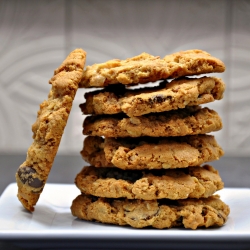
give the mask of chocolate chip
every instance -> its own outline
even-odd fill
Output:
[[[38,178],[32,176],[37,173],[36,172],[32,167],[24,166],[26,167],[20,167],[18,171],[18,176],[19,176],[22,183],[27,184],[31,187],[36,188],[41,188],[43,185],[43,181],[42,181]]]
[[[165,101],[165,97],[161,95],[157,95],[153,98],[153,102],[157,103],[161,103]]]
[[[202,210],[202,216],[206,216],[208,212],[207,208],[205,206]]]
[[[29,180],[28,179],[32,177],[32,173],[33,174],[37,172],[33,169],[34,168],[28,167],[24,166],[26,167],[20,167],[18,170],[18,176],[19,176],[21,181],[23,182],[21,183],[25,183]]]
[[[30,186],[35,188],[39,188],[43,186],[43,183],[40,179],[36,178],[32,178],[28,180],[29,187]]]
[[[173,101],[172,100],[172,96],[165,96],[161,94],[157,94],[159,95],[156,95],[151,98],[150,97],[148,101],[150,105],[153,105],[158,103],[159,104],[166,101],[167,100]]]
[[[18,174],[21,179],[21,176],[26,175],[33,174],[31,173],[36,173],[36,172],[33,168],[25,166],[26,167],[20,167],[18,170]]]

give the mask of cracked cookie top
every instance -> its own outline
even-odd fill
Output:
[[[176,200],[174,201],[166,199],[154,200],[146,201],[139,199],[134,200],[121,198],[117,199],[103,198],[81,194],[75,198],[72,204],[71,209],[72,214],[80,219],[92,221],[98,221],[103,223],[121,225],[121,226],[130,225],[131,227],[138,228],[150,227],[161,229],[165,228],[182,227],[193,229],[196,229],[202,227],[212,227],[224,225],[230,212],[229,206],[224,203],[217,194],[208,198]]]
[[[206,165],[202,167],[198,166],[181,169],[169,169],[147,170],[142,171],[136,170],[123,170],[115,168],[96,168],[92,166],[83,168],[81,172],[76,176],[75,183],[82,193],[89,194],[100,197],[113,198],[118,198],[139,199],[148,200],[161,199],[165,198],[173,200],[191,198],[206,198],[212,195],[217,191],[225,187],[218,172],[211,165]]]
[[[133,138],[106,138],[89,136],[85,138],[83,149],[81,152],[83,159],[95,167],[115,167],[126,170],[127,169],[166,169],[185,168],[189,166],[196,166],[211,161],[218,160],[224,153],[222,149],[218,144],[213,135],[195,135],[191,136],[166,138],[145,137]]]
[[[83,87],[87,88],[92,87],[104,87],[108,85],[120,83],[126,85],[134,85],[140,83],[154,82],[158,80],[174,78],[185,76],[197,75],[201,74],[218,72],[224,72],[225,66],[223,62],[204,51],[200,50],[187,50],[167,55],[163,58],[151,55],[145,52],[137,56],[123,60],[117,59],[110,60],[106,62],[86,67],[81,81],[78,87]]]
[[[128,117],[124,114],[110,115],[94,115],[86,117],[83,123],[83,134],[93,136],[118,137],[139,137],[144,136],[157,137],[180,136],[200,134],[205,134],[222,129],[223,124],[221,119],[217,112],[206,107],[202,108],[198,106],[188,106],[187,108],[158,113],[152,113],[135,117]]]
[[[119,85],[98,91],[90,92],[85,94],[86,102],[79,106],[84,114],[114,114],[124,112],[130,117],[139,116],[146,114],[174,110],[188,106],[195,106],[211,102],[222,99],[225,88],[225,84],[221,79],[214,77],[203,77],[199,78],[188,78],[173,80],[171,83],[163,82],[158,86],[154,88],[143,88],[131,90],[126,89]]]

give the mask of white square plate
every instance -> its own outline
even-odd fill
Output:
[[[162,230],[154,229],[136,229],[129,227],[123,227],[84,221],[77,219],[71,215],[70,208],[73,199],[79,194],[79,190],[74,185],[60,184],[46,184],[43,192],[36,206],[34,214],[27,212],[21,205],[16,196],[17,192],[17,188],[15,182],[7,187],[0,198],[0,240],[8,240],[15,241],[26,247],[24,240],[29,240],[29,242],[44,242],[49,239],[49,244],[54,241],[60,244],[64,241],[71,242],[71,248],[73,248],[72,242],[78,242],[78,246],[82,244],[86,246],[92,245],[98,242],[109,242],[111,247],[117,241],[121,245],[122,242],[127,244],[140,241],[148,246],[153,242],[155,246],[156,242],[163,244],[170,243],[171,249],[182,244],[192,247],[196,246],[205,249],[208,242],[211,249],[211,244],[220,244],[220,248],[224,246],[228,249],[231,247],[240,246],[239,244],[250,245],[250,189],[244,188],[225,188],[218,192],[224,202],[230,206],[231,212],[228,221],[223,227],[219,228],[191,230],[185,229],[166,229]],[[35,245],[29,244],[33,249]]]

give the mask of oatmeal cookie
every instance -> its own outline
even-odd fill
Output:
[[[86,117],[83,123],[83,135],[112,137],[137,137],[146,136],[157,137],[180,136],[188,135],[203,134],[222,129],[222,121],[217,112],[208,108],[201,108],[194,106],[176,110],[158,113],[153,113],[135,117],[128,117],[124,114],[110,115],[94,115]]]
[[[25,208],[30,211],[34,211],[34,207],[37,202],[45,184],[54,160],[66,124],[79,83],[82,77],[84,67],[86,58],[86,52],[81,49],[77,49],[72,51],[59,67],[54,71],[54,75],[49,82],[52,86],[48,96],[48,99],[40,104],[40,109],[37,114],[37,121],[32,125],[33,137],[33,142],[28,150],[26,160],[18,169],[16,175],[16,179],[18,187],[18,198]]]
[[[81,152],[83,159],[87,162],[96,167],[112,167],[114,166],[124,170],[129,169],[156,169],[185,168],[189,166],[196,166],[211,161],[218,160],[224,153],[222,149],[218,144],[213,135],[195,135],[190,136],[167,138],[144,137],[136,138],[110,138],[94,137],[90,136],[85,138],[83,149]]]
[[[162,112],[172,110],[174,110],[188,106],[200,105],[222,99],[225,88],[225,84],[221,79],[214,77],[203,77],[199,78],[187,78],[174,80],[170,83],[166,82],[161,84],[161,87],[136,89],[132,90],[128,90],[119,85],[104,89],[100,91],[96,91],[87,93],[85,95],[86,102],[79,106],[84,114],[114,114],[122,112],[126,113],[130,117],[142,115],[155,112]]]
[[[121,198],[136,199],[151,200],[167,198],[173,200],[191,198],[206,198],[212,195],[217,191],[222,189],[224,185],[218,172],[211,165],[206,165],[202,167],[198,166],[179,169],[170,169],[146,170],[142,171],[138,170],[123,170],[115,168],[96,168],[92,166],[83,168],[81,172],[76,177],[75,182],[80,191],[85,194],[89,194],[100,197],[113,198]]]
[[[143,53],[137,56],[123,60],[115,59],[99,64],[95,64],[86,68],[81,82],[78,86],[87,88],[92,87],[104,87],[111,84],[121,83],[127,85],[142,83],[154,82],[158,80],[172,78],[218,72],[224,72],[225,66],[222,61],[201,50],[186,50],[188,51],[183,51],[166,56],[162,58],[145,53]]]
[[[121,198],[120,199],[104,198],[82,194],[75,198],[72,204],[71,209],[72,214],[80,219],[91,221],[97,221],[103,223],[121,225],[129,225],[135,228],[142,228],[150,226],[158,229],[178,227],[183,227],[192,229],[196,229],[200,227],[205,227],[222,226],[227,220],[230,210],[228,206],[222,201],[218,195],[215,195],[208,198],[193,199],[175,200],[164,199],[147,201],[138,199],[133,200]]]

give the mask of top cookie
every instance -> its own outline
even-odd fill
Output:
[[[137,56],[123,60],[115,59],[102,63],[88,66],[85,71],[82,79],[78,87],[104,87],[110,84],[114,84],[121,83],[127,85],[142,83],[154,82],[158,80],[174,78],[185,76],[196,75],[208,73],[223,72],[225,71],[225,66],[222,61],[201,50],[187,50],[165,56],[163,59],[158,56],[153,56],[147,53],[143,53]]]
[[[20,201],[27,210],[33,211],[45,184],[54,160],[67,121],[78,86],[82,76],[86,58],[86,52],[81,49],[77,49],[72,51],[59,67],[54,71],[54,75],[49,82],[52,86],[47,100],[40,104],[40,109],[37,114],[37,119],[32,128],[34,141],[28,150],[26,160],[18,169],[16,175],[16,179],[18,187],[18,197]]]

